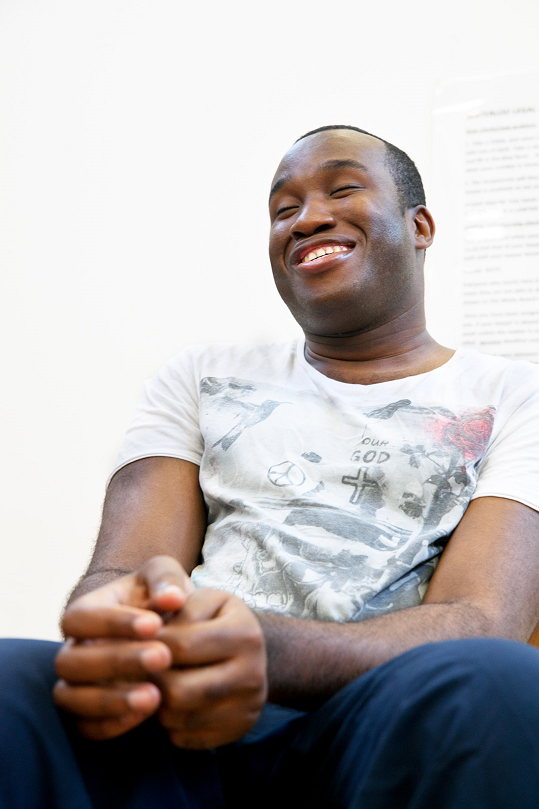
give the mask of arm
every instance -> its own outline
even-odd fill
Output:
[[[101,526],[91,562],[87,570],[70,595],[68,605],[78,597],[139,568],[153,556],[165,554],[175,557],[189,574],[196,565],[203,542],[206,526],[206,511],[198,479],[199,467],[189,462],[169,457],[153,457],[139,460],[120,469],[110,482],[105,499]]]
[[[333,624],[284,617],[268,614],[259,616],[265,634],[269,664],[268,671],[270,700],[302,708],[312,708],[359,675],[413,647],[440,640],[482,636],[498,636],[527,641],[539,617],[539,514],[516,501],[486,496],[472,502],[448,543],[421,605],[354,624]]]
[[[60,679],[54,689],[56,705],[76,715],[80,732],[92,739],[109,739],[133,728],[156,711],[174,743],[186,747],[211,747],[238,739],[255,723],[266,697],[266,660],[262,630],[254,614],[236,596],[208,589],[196,592],[187,574],[197,563],[207,522],[196,466],[181,460],[157,457],[135,462],[116,473],[108,489],[101,530],[90,567],[71,596],[61,624],[68,639],[57,656],[56,667]]]
[[[112,668],[140,680],[151,680],[159,685],[158,696],[146,694],[146,702],[138,701],[138,713],[125,713],[132,709],[127,700],[114,694],[114,689],[104,689],[89,708],[76,700],[77,681],[66,665],[72,686],[60,687],[57,702],[82,717],[83,731],[95,738],[109,738],[133,726],[156,710],[163,694],[160,717],[176,745],[191,747],[215,746],[238,738],[255,720],[266,694],[266,682],[262,669],[266,659],[259,624],[263,627],[268,654],[269,696],[274,702],[312,708],[360,674],[417,645],[444,639],[489,635],[527,639],[539,615],[539,514],[518,503],[498,498],[482,498],[472,503],[453,535],[434,576],[422,605],[357,624],[332,624],[261,614],[258,620],[236,597],[210,590],[197,591],[196,597],[186,597],[182,577],[173,572],[179,592],[177,607],[183,606],[176,619],[163,628],[155,611],[146,614],[159,622],[151,631],[152,643],[169,657],[156,662],[157,650],[151,670],[140,662],[138,647],[131,642],[113,661]],[[81,620],[87,629],[88,623],[83,602],[94,594],[75,601],[63,620],[66,632],[80,638],[106,635],[103,624],[86,633],[72,624]],[[104,620],[110,634],[133,639],[138,636],[133,624],[141,617],[133,607],[122,617],[115,606],[116,618]],[[157,585],[165,575],[168,563],[154,571],[151,585],[145,572],[147,605],[156,599]],[[101,675],[95,680],[111,677],[111,657],[92,647],[92,656],[101,655]],[[91,607],[90,614],[103,616],[103,596],[114,583],[94,593],[102,607]],[[73,661],[73,652],[68,647],[58,672],[63,678],[62,665]],[[134,566],[141,557],[129,556],[131,543],[125,538],[127,555]],[[88,667],[79,660],[74,667],[81,673]],[[113,540],[107,559],[116,560]],[[160,517],[158,525],[170,525]]]
[[[198,480],[199,467],[189,462],[167,457],[152,457],[134,462],[120,469],[110,482],[105,499],[102,522],[93,557],[87,570],[71,594],[60,625],[68,640],[57,657],[56,666],[59,677],[54,693],[56,704],[78,716],[80,731],[93,738],[109,738],[134,727],[157,710],[161,702],[161,693],[151,681],[156,673],[168,669],[172,661],[170,650],[155,637],[164,624],[159,613],[180,608],[193,588],[186,574],[178,566],[163,564],[145,569],[142,579],[135,574],[155,555],[165,554],[179,561],[188,573],[195,566],[202,545],[206,524],[205,508]],[[154,586],[154,599],[149,597],[148,582]]]

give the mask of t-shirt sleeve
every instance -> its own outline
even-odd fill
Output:
[[[539,372],[534,377],[535,384],[528,386],[524,394],[517,389],[513,393],[507,410],[508,414],[489,448],[479,469],[478,483],[472,499],[485,496],[497,496],[515,500],[539,511]]]
[[[128,429],[116,464],[110,476],[109,481],[118,470],[127,464],[142,458],[160,456],[179,458],[200,465],[204,446],[199,423],[199,377],[192,352],[188,348],[171,360],[151,379],[145,383],[143,394]]]

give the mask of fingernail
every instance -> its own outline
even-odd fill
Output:
[[[140,655],[140,659],[143,665],[149,672],[158,671],[168,666],[170,662],[170,655],[166,647],[162,646],[143,650]]]
[[[133,622],[133,627],[137,633],[142,634],[155,633],[161,626],[162,622],[159,616],[155,613],[148,613],[145,615],[141,615],[135,618]]]
[[[138,688],[131,691],[127,694],[127,701],[130,708],[136,711],[145,711],[156,706],[158,704],[159,696],[159,692],[157,688],[151,684],[142,688]]]
[[[166,582],[160,582],[156,587],[156,594],[160,596],[163,595],[172,595],[176,596],[183,597],[184,593],[182,589],[178,585],[174,585]]]

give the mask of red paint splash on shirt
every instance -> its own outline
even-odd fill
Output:
[[[479,460],[483,455],[488,445],[492,432],[495,412],[495,408],[489,407],[483,410],[465,413],[458,418],[449,418],[441,419],[429,425],[429,429],[442,444],[448,448],[455,447],[462,452],[467,462]]]

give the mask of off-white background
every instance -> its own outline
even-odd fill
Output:
[[[262,4],[242,2],[191,4],[162,0],[0,0],[0,262],[3,281],[0,302],[2,347],[0,634],[57,638],[56,620],[64,598],[87,563],[99,522],[105,482],[144,379],[188,342],[282,339],[298,332],[272,287],[266,252],[267,228],[266,198],[275,164],[294,139],[307,130],[327,123],[350,123],[375,132],[410,152],[430,188],[431,104],[436,83],[450,77],[538,65],[536,0],[465,0],[416,6],[392,0],[382,3],[275,0]],[[436,284],[436,249],[427,263],[432,285]],[[433,330],[451,331],[449,310]]]

